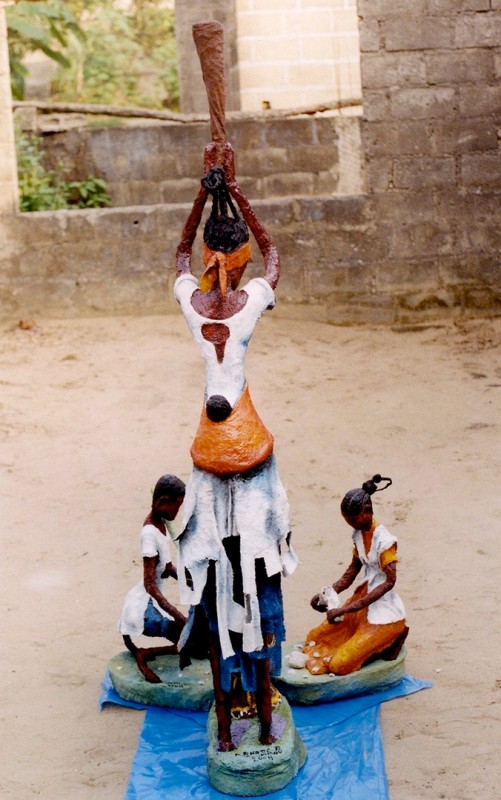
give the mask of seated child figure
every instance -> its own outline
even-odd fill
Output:
[[[341,513],[345,521],[352,527],[353,551],[352,560],[345,572],[332,586],[334,593],[341,592],[351,586],[360,571],[364,569],[364,579],[350,598],[339,607],[329,609],[322,594],[315,595],[310,602],[316,611],[328,613],[326,620],[308,633],[303,652],[307,656],[306,667],[314,676],[327,673],[344,675],[357,671],[366,663],[376,657],[391,660],[396,659],[408,632],[403,603],[393,588],[396,582],[397,538],[374,519],[371,495],[391,485],[391,479],[382,477],[378,474],[363,484],[362,488],[352,490],[345,495],[341,504]],[[377,488],[382,481],[387,481],[385,486]]]
[[[125,599],[119,624],[119,630],[123,637],[125,645],[135,658],[138,667],[146,680],[152,683],[160,683],[161,679],[149,668],[146,662],[153,659],[158,655],[177,653],[177,643],[186,619],[167,599],[163,590],[164,581],[170,576],[177,580],[177,571],[172,562],[170,551],[170,522],[174,520],[183,502],[185,494],[185,483],[175,476],[167,474],[161,477],[156,484],[153,493],[151,510],[145,520],[141,533],[141,553],[143,557],[143,580],[130,590]],[[166,638],[173,645],[145,648],[137,647],[131,640],[132,635],[141,635]]]

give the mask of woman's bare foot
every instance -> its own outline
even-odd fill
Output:
[[[262,730],[261,732],[260,739],[261,744],[266,745],[270,745],[276,742],[277,738],[271,734],[271,730],[267,732]]]
[[[217,750],[221,752],[229,752],[236,749],[231,739],[231,735],[225,735],[223,736],[218,736],[218,741]]]

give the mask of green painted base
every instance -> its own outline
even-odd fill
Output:
[[[119,695],[124,699],[144,704],[198,711],[209,710],[213,701],[213,688],[211,668],[208,660],[193,660],[191,665],[182,671],[179,668],[179,655],[161,655],[149,663],[154,672],[161,678],[162,682],[157,684],[147,682],[137,667],[135,660],[129,652],[121,652],[110,659],[108,667],[113,686]]]
[[[338,676],[330,674],[318,675],[312,675],[306,668],[294,669],[288,666],[286,656],[293,648],[284,648],[283,668],[280,676],[274,677],[273,682],[279,691],[293,704],[310,705],[334,701],[345,697],[382,691],[397,685],[404,676],[406,648],[402,648],[398,657],[392,661],[375,660],[358,671],[344,676]]]
[[[209,744],[207,754],[208,779],[212,786],[222,793],[245,797],[259,796],[277,791],[287,786],[296,775],[306,760],[306,749],[296,730],[290,707],[286,699],[282,697],[280,704],[273,712],[272,725],[272,733],[277,741],[270,745],[264,745],[259,742],[260,726],[257,718],[239,720],[232,722],[231,733],[236,749],[229,752],[221,752],[217,750],[217,719],[214,706],[210,711],[207,726]]]

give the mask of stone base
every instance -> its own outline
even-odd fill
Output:
[[[193,660],[191,665],[180,671],[179,666],[179,655],[162,655],[149,662],[152,669],[161,678],[162,683],[155,684],[147,682],[137,667],[134,657],[128,652],[121,652],[110,659],[108,667],[112,683],[117,693],[124,699],[144,704],[196,711],[208,711],[213,703],[213,688],[211,668],[208,660]]]
[[[210,712],[207,725],[209,743],[207,758],[208,779],[213,787],[223,793],[238,796],[248,797],[268,794],[282,789],[296,776],[306,759],[306,749],[296,730],[290,707],[286,699],[282,697],[279,706],[273,711],[272,724],[272,732],[277,741],[271,745],[264,745],[259,742],[260,726],[257,718],[232,721],[231,732],[236,749],[229,752],[221,752],[217,750],[217,719],[214,706]]]
[[[363,667],[359,671],[343,676],[337,676],[332,674],[312,675],[306,668],[296,669],[288,667],[286,655],[294,648],[284,648],[283,668],[280,676],[275,676],[273,682],[282,694],[293,704],[306,705],[335,701],[345,697],[371,693],[386,690],[398,684],[405,675],[405,647],[401,650],[397,658],[392,661],[376,660]]]

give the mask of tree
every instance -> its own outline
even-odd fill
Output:
[[[67,3],[79,19],[86,34],[84,46],[74,41],[71,52],[72,68],[60,71],[54,84],[54,96],[59,100],[73,100],[77,98],[80,102],[122,105],[137,105],[156,108],[165,107],[176,108],[178,104],[178,83],[174,20],[174,12],[161,0],[130,0],[126,7],[111,0],[90,1],[76,0],[67,0]]]
[[[78,39],[82,40],[86,37],[76,17],[64,0],[47,0],[47,2],[31,2],[21,0],[14,6],[7,8],[6,13],[9,47],[12,93],[16,99],[22,100],[24,95],[24,85],[27,72],[22,60],[26,53],[39,50],[62,66],[68,68],[70,63],[67,53],[71,34]]]

